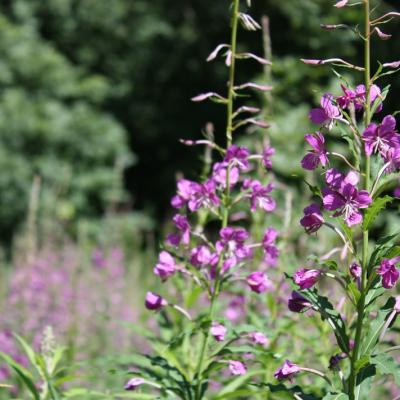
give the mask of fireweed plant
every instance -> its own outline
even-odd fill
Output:
[[[327,382],[325,399],[366,399],[373,389],[372,385],[375,375],[393,375],[396,385],[400,384],[400,368],[390,352],[398,350],[398,346],[390,348],[384,338],[400,311],[400,298],[389,297],[396,287],[399,278],[400,248],[397,244],[400,231],[386,237],[381,237],[375,242],[369,238],[375,220],[386,206],[393,201],[393,197],[386,194],[398,177],[400,166],[400,135],[396,128],[395,115],[384,115],[384,102],[390,87],[380,88],[378,79],[399,70],[400,62],[379,63],[376,71],[371,70],[371,40],[374,36],[385,41],[391,37],[381,29],[383,25],[399,17],[400,13],[390,12],[382,16],[376,15],[377,10],[372,8],[369,0],[355,1],[343,0],[336,3],[334,7],[360,7],[364,16],[363,31],[343,25],[321,25],[328,30],[344,28],[352,29],[364,43],[364,66],[356,66],[340,58],[322,59],[302,59],[304,63],[311,65],[331,64],[353,70],[362,82],[352,88],[339,73],[335,72],[341,82],[341,94],[337,96],[327,93],[322,96],[319,107],[311,110],[309,116],[317,128],[315,132],[304,136],[310,148],[300,163],[305,170],[321,170],[324,183],[321,187],[310,185],[316,200],[304,209],[304,215],[300,222],[308,234],[312,234],[325,227],[335,231],[343,243],[346,261],[340,265],[331,258],[312,268],[300,268],[291,278],[295,290],[289,300],[289,310],[299,312],[311,309],[319,313],[332,329],[338,346],[337,353],[332,355],[328,372],[312,371],[296,364],[294,360],[288,360],[276,371],[275,376],[278,380],[292,380],[294,376],[302,372],[311,372],[321,376]],[[346,297],[346,307],[334,307],[327,297],[322,296],[316,284],[322,277],[333,280],[343,290]],[[337,135],[349,146],[349,156],[330,151],[329,138]],[[351,311],[346,318],[341,314],[343,308]],[[336,168],[336,160],[345,165],[343,169]]]
[[[211,61],[223,54],[225,63],[229,71],[229,77],[226,95],[208,91],[191,99],[195,102],[210,100],[226,107],[227,120],[225,146],[219,146],[209,134],[202,140],[182,142],[187,145],[204,145],[218,155],[218,161],[206,168],[207,174],[203,181],[197,182],[182,178],[177,183],[177,192],[170,202],[176,213],[172,220],[177,230],[167,235],[153,272],[164,283],[173,280],[178,290],[175,294],[176,302],[171,299],[173,291],[163,296],[150,290],[146,295],[145,302],[146,309],[157,311],[162,318],[159,328],[161,336],[165,324],[176,323],[180,333],[160,347],[159,343],[152,343],[157,356],[145,356],[135,363],[134,375],[125,385],[126,390],[148,389],[168,398],[177,398],[199,400],[212,392],[222,396],[232,397],[240,384],[239,376],[265,374],[264,370],[248,372],[248,366],[255,363],[254,355],[257,351],[261,353],[268,340],[264,333],[249,325],[232,328],[221,316],[226,295],[233,294],[238,307],[244,306],[243,297],[237,294],[244,290],[257,296],[271,289],[272,283],[264,270],[268,267],[273,267],[276,263],[279,253],[276,243],[278,233],[272,226],[265,230],[262,240],[252,240],[248,231],[243,225],[243,213],[250,215],[258,211],[269,214],[274,211],[276,205],[272,195],[274,188],[268,173],[274,149],[266,145],[261,154],[252,154],[249,148],[233,144],[233,138],[242,129],[249,126],[267,128],[268,124],[257,115],[260,111],[257,107],[235,104],[238,97],[248,97],[249,91],[256,90],[263,92],[271,90],[270,86],[250,82],[236,83],[235,72],[237,61],[249,59],[267,66],[271,63],[264,58],[248,52],[239,52],[237,48],[237,36],[240,26],[247,30],[254,31],[262,28],[250,15],[242,11],[251,4],[234,0],[231,9],[231,43],[218,45],[206,60]],[[195,303],[201,304],[202,312],[196,316],[190,315],[189,307]],[[254,172],[260,164],[266,173],[254,179]],[[225,382],[227,387],[220,387]]]

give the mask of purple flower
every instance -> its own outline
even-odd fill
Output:
[[[300,220],[300,224],[304,227],[306,232],[309,234],[317,232],[324,222],[325,222],[320,210],[320,207],[316,204],[312,204],[303,209],[304,217]]]
[[[390,147],[387,151],[382,154],[385,164],[388,164],[385,171],[388,173],[392,173],[400,169],[400,146],[395,146],[397,147]]]
[[[272,167],[272,162],[271,158],[275,153],[275,149],[271,147],[268,146],[263,149],[262,160],[263,166],[267,169],[271,169]]]
[[[272,283],[271,282],[268,278],[265,273],[260,271],[256,271],[247,276],[246,281],[252,291],[257,293],[259,294],[264,292],[272,287]]]
[[[168,305],[167,301],[162,297],[154,293],[149,291],[146,295],[145,302],[145,307],[150,310],[159,310],[164,307]]]
[[[306,299],[305,299],[302,295],[295,291],[292,291],[291,296],[288,301],[288,307],[290,311],[299,313],[311,307],[313,305]]]
[[[372,123],[365,129],[362,136],[365,143],[365,150],[366,154],[370,156],[371,154],[379,151],[383,156],[390,147],[395,147],[400,146],[400,136],[396,130],[396,121],[394,117],[390,115],[383,118],[383,122],[379,125]]]
[[[211,260],[212,256],[212,255],[208,247],[203,245],[201,245],[192,249],[190,259],[190,263],[195,266],[198,267],[204,267],[204,266],[209,264]]]
[[[396,268],[396,264],[400,262],[400,257],[396,257],[391,259],[384,258],[381,263],[379,269],[378,267],[377,272],[382,278],[382,286],[387,289],[390,289],[394,287],[399,279],[400,273],[398,268]]]
[[[187,217],[183,215],[177,214],[173,217],[173,221],[176,227],[180,232],[176,234],[169,234],[167,237],[167,242],[172,245],[177,247],[181,243],[188,245],[190,241],[190,226]]]
[[[337,210],[333,216],[336,217],[340,215],[344,215],[345,222],[349,227],[361,223],[363,218],[361,212],[360,214],[359,209],[368,208],[372,201],[372,199],[367,191],[365,190],[358,191],[355,186],[358,181],[358,175],[354,173],[350,173],[345,177],[339,172],[333,169],[328,171],[326,178],[327,182],[330,187],[322,190],[323,202],[325,210],[333,211]]]
[[[106,259],[102,250],[97,248],[92,253],[92,261],[93,263],[96,267],[101,269],[106,267],[107,264]]]
[[[227,332],[227,328],[223,325],[216,322],[213,322],[210,330],[211,334],[215,339],[216,341],[220,342],[224,340]]]
[[[251,211],[255,212],[258,206],[265,211],[270,212],[274,210],[276,206],[275,200],[268,194],[274,189],[273,184],[269,184],[266,186],[264,186],[257,180],[246,179],[243,184],[243,189],[250,190],[250,194],[246,196],[250,198],[251,207]]]
[[[252,341],[256,344],[265,345],[267,345],[269,342],[266,336],[261,332],[252,332],[248,335]]]
[[[245,297],[240,295],[235,295],[237,296],[233,297],[228,304],[227,308],[225,309],[224,316],[231,321],[235,322],[239,319],[245,316]]]
[[[345,87],[346,86],[341,85],[344,95],[336,98],[338,104],[342,109],[346,109],[350,104],[354,105],[355,110],[360,110],[365,106],[366,100],[366,89],[364,84],[357,86],[355,90],[350,89]],[[370,105],[374,104],[375,100],[381,97],[381,92],[380,88],[376,85],[372,85],[370,89]],[[380,103],[376,110],[377,112],[381,111],[382,107],[382,103]]]
[[[294,274],[293,278],[295,283],[299,286],[301,290],[311,288],[317,281],[321,273],[319,270],[311,269],[304,269],[304,268],[299,270]]]
[[[232,375],[242,375],[246,374],[247,370],[245,365],[242,362],[234,360],[230,360],[228,361],[229,367],[229,369]]]
[[[172,206],[176,208],[181,208],[187,204],[190,211],[193,212],[197,211],[200,207],[206,207],[210,208],[214,206],[219,206],[220,200],[215,192],[216,188],[216,184],[213,180],[209,180],[202,184],[184,179],[178,180],[178,193],[171,201]]]
[[[277,231],[273,228],[269,227],[265,232],[263,237],[262,246],[264,250],[264,261],[267,265],[271,266],[275,266],[276,264],[277,259],[279,256],[279,251],[275,244],[276,239],[278,235]]]
[[[359,264],[355,263],[352,263],[349,268],[350,273],[353,278],[355,279],[359,279],[361,277],[362,271],[362,270]]]
[[[132,391],[135,390],[141,385],[145,383],[145,380],[136,376],[128,381],[124,387],[125,391],[126,390]]]
[[[222,270],[224,272],[234,266],[239,262],[251,256],[251,251],[248,246],[245,245],[245,241],[248,239],[249,235],[247,231],[242,228],[227,227],[220,230],[220,240],[216,244],[216,249],[219,256],[224,250],[226,259],[225,259]]]
[[[249,167],[249,163],[248,158],[250,154],[250,153],[247,147],[238,146],[234,145],[231,145],[227,150],[224,160],[227,163],[231,163],[231,165],[236,166],[241,170],[247,170]]]
[[[171,201],[171,205],[175,208],[181,208],[188,202],[191,197],[193,192],[192,187],[194,183],[194,182],[191,181],[186,179],[180,179],[177,183],[177,195],[173,197]]]
[[[347,357],[342,353],[343,354],[337,354],[332,356],[329,361],[329,369],[334,370],[335,370],[338,368],[340,361],[341,361]]]
[[[218,162],[220,163],[215,163],[213,167],[212,180],[215,184],[222,188],[226,188],[227,178],[227,172],[229,164],[228,162]],[[229,169],[229,186],[232,187],[238,182],[239,178],[239,168],[235,166],[231,166]]]
[[[291,363],[289,360],[285,360],[284,364],[275,372],[274,377],[279,380],[290,379],[296,374],[300,372],[301,371],[300,367],[295,364]]]
[[[399,187],[395,189],[394,192],[394,196],[398,198],[400,198],[400,187]]]
[[[158,263],[155,266],[153,271],[157,275],[164,281],[174,274],[176,271],[176,264],[174,259],[168,252],[164,251],[162,251],[159,255]]]
[[[327,153],[325,145],[325,139],[321,132],[317,132],[313,135],[309,134],[305,135],[305,140],[309,143],[312,148],[304,157],[301,162],[302,167],[307,170],[313,170],[317,168],[320,163],[324,168],[328,164],[328,160]]]
[[[332,126],[335,119],[339,119],[341,116],[339,108],[333,104],[334,97],[329,93],[322,96],[321,101],[321,108],[312,109],[309,114],[309,117],[312,122],[318,125]]]
[[[210,208],[214,206],[220,206],[220,200],[216,194],[216,183],[212,180],[207,180],[204,184],[192,183],[192,194],[188,202],[189,211],[194,212],[203,207]]]

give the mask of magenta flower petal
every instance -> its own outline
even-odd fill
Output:
[[[315,285],[321,273],[319,270],[312,269],[312,270],[303,268],[299,270],[294,274],[293,278],[295,283],[299,286],[301,290],[310,288]]]
[[[259,294],[264,292],[272,287],[272,284],[265,273],[260,271],[256,271],[247,276],[246,281],[252,291],[257,293]]]
[[[382,286],[387,289],[393,288],[396,284],[399,278],[400,274],[399,269],[395,266],[400,260],[400,256],[395,258],[389,259],[386,258],[382,260],[380,266],[377,270],[377,274],[382,277]]]
[[[131,379],[125,384],[124,389],[130,391],[136,390],[139,386],[145,383],[145,380],[139,377],[135,377]]]
[[[242,375],[246,374],[247,370],[246,366],[242,363],[243,362],[233,360],[229,360],[228,365],[229,365],[229,369],[232,375]]]
[[[211,335],[215,338],[215,340],[220,342],[224,340],[227,332],[227,328],[223,325],[216,322],[213,322],[210,331]]]
[[[150,310],[159,310],[164,307],[168,305],[167,301],[165,299],[158,295],[152,292],[147,292],[145,300],[145,307]]]
[[[275,372],[274,377],[279,380],[289,379],[293,377],[293,376],[301,371],[300,367],[299,367],[295,364],[290,362],[289,360],[285,360],[284,364]]]

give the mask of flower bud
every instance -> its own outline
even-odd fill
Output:
[[[155,310],[157,311],[164,307],[168,305],[167,301],[163,298],[160,296],[154,293],[149,291],[146,295],[145,302],[145,307],[150,310]]]

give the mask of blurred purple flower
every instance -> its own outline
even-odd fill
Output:
[[[231,166],[226,162],[220,162],[214,164],[213,169],[212,180],[216,185],[222,189],[226,187],[227,179],[227,172],[229,166],[229,186],[232,187],[238,182],[239,178],[239,168],[235,166]]]
[[[243,190],[250,190],[250,193],[246,196],[250,198],[251,209],[252,213],[256,211],[258,207],[262,209],[267,212],[270,212],[274,210],[276,206],[275,200],[269,195],[274,188],[273,184],[268,184],[267,186],[263,186],[258,180],[245,179],[243,186]]]
[[[241,170],[248,170],[249,166],[249,163],[248,158],[250,155],[249,149],[246,147],[231,145],[227,150],[224,160],[225,163],[231,163],[232,166],[236,166]]]
[[[175,261],[175,260],[171,255],[171,254],[166,251],[162,251],[159,255],[158,262],[155,266],[153,272],[160,277],[162,281],[164,281],[174,274],[176,272],[177,268]]]
[[[266,336],[261,332],[252,332],[248,335],[252,341],[256,344],[265,345],[267,345],[269,342]]]
[[[279,255],[279,251],[275,244],[276,238],[277,240],[278,232],[274,228],[270,227],[265,231],[263,238],[262,245],[264,252],[264,262],[269,266],[275,266]]]
[[[270,281],[265,273],[261,271],[255,271],[257,272],[253,272],[247,276],[246,281],[252,291],[257,293],[260,294],[272,288],[272,282]]]
[[[157,311],[164,307],[168,305],[167,301],[162,297],[154,293],[149,291],[146,295],[145,302],[145,307],[150,310],[155,310]]]
[[[290,311],[299,313],[311,307],[312,305],[310,302],[299,293],[295,291],[292,291],[291,296],[288,301],[288,307]]]
[[[210,264],[211,259],[212,255],[208,247],[204,245],[201,245],[196,247],[191,250],[190,263],[194,266],[199,267],[203,267],[206,265]]]
[[[275,153],[275,149],[271,147],[268,146],[263,149],[262,157],[262,161],[263,165],[266,169],[271,169],[272,167],[272,162],[271,158]]]
[[[328,93],[323,95],[321,99],[321,107],[319,108],[312,109],[309,114],[309,117],[312,122],[318,125],[325,125],[331,127],[335,119],[340,119],[341,115],[339,108],[333,104],[334,99],[332,95]]]
[[[213,322],[211,327],[210,330],[211,334],[215,339],[215,340],[220,342],[224,340],[227,332],[227,328],[223,325],[216,322]]]
[[[242,362],[234,360],[230,360],[228,361],[229,369],[232,375],[242,375],[246,374],[247,370],[245,365]]]
[[[351,264],[349,268],[350,273],[353,278],[356,279],[360,278],[362,273],[362,269],[360,265],[354,262],[354,263]]]
[[[304,268],[299,270],[295,273],[293,277],[294,281],[300,288],[302,290],[310,288],[315,285],[321,273],[321,271],[313,269],[304,269]]]
[[[296,364],[292,363],[288,360],[285,360],[284,364],[275,372],[274,377],[279,380],[290,379],[296,374],[300,372],[302,370]]]
[[[175,234],[171,234],[167,235],[167,243],[168,243],[174,246],[179,246],[180,243],[183,243],[184,245],[188,245],[190,241],[190,225],[186,216],[180,214],[176,214],[173,218],[174,223],[179,232],[179,233]]]
[[[313,149],[308,152],[304,157],[301,162],[302,167],[307,170],[313,170],[317,168],[320,163],[324,168],[328,163],[328,154],[326,150],[325,143],[325,139],[321,132],[317,132],[313,135],[309,134],[305,135],[305,139],[310,145]]]
[[[318,231],[325,221],[321,213],[320,207],[316,204],[312,204],[303,209],[304,217],[300,220],[300,224],[304,227],[306,232],[309,234],[314,233]]]
[[[400,257],[396,257],[390,259],[384,258],[381,263],[376,273],[382,277],[382,286],[387,289],[390,289],[394,287],[399,279],[400,273],[398,268],[396,268],[396,264],[400,262]]]
[[[223,272],[231,268],[241,261],[251,256],[251,251],[249,247],[245,245],[245,241],[249,238],[249,233],[243,228],[231,227],[227,227],[220,230],[220,240],[217,241],[216,246],[217,254],[220,255],[223,251],[226,258],[223,265]]]

